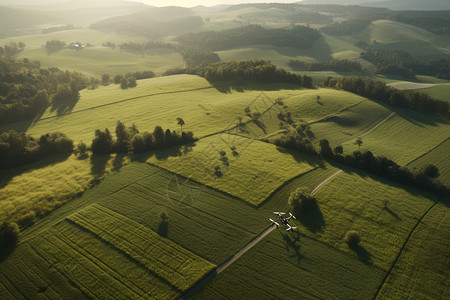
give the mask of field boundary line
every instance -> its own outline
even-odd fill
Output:
[[[450,137],[447,138],[443,141],[437,145],[433,148],[426,152],[414,159],[407,163],[406,166],[408,166],[421,158],[427,155],[438,148],[439,147],[450,139]]]
[[[269,225],[269,227],[267,228],[249,242],[237,252],[234,255],[212,271],[205,277],[195,284],[178,299],[182,300],[187,299],[191,296],[212,279],[217,275],[222,272],[238,259],[252,248],[269,234],[276,229],[273,225]],[[318,190],[324,185],[342,172],[342,170],[338,170],[338,171],[323,181],[313,190],[312,194]]]
[[[390,268],[383,279],[376,292],[373,299],[377,299],[381,291],[387,280],[391,274],[396,264],[404,250],[412,235],[420,224],[422,223],[422,221],[433,208],[437,205],[439,201],[435,201],[424,213],[418,220],[408,235],[399,252],[393,262]]]
[[[323,122],[329,121],[327,120],[334,117],[335,117],[339,114],[349,109],[359,105],[364,102],[369,101],[371,101],[367,99],[363,99],[356,103],[343,108],[337,111],[313,121],[307,123],[312,124]]]
[[[36,123],[42,120],[46,120],[50,119],[63,117],[65,116],[96,109],[113,105],[130,101],[141,99],[143,98],[157,96],[170,94],[183,93],[196,91],[209,89],[213,89],[213,87],[205,87],[201,88],[187,90],[177,91],[164,92],[139,96],[120,100],[113,102],[92,107],[75,111],[60,115],[45,117],[33,122],[34,123]]]

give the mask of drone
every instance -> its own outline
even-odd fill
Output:
[[[297,229],[297,227],[291,227],[289,223],[289,222],[292,218],[295,219],[297,218],[289,212],[289,216],[288,217],[284,217],[285,213],[278,212],[274,212],[274,214],[278,215],[279,221],[279,222],[287,227],[286,231],[289,231],[293,229]],[[271,218],[268,219],[272,222],[271,226],[277,225],[277,229],[280,224]]]

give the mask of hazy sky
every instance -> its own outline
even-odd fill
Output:
[[[284,0],[192,0],[136,0],[132,0],[132,1],[145,3],[149,5],[158,6],[169,6],[174,5],[178,6],[191,7],[199,5],[210,6],[221,4],[229,4],[250,3],[260,3],[264,2],[269,3],[293,3],[301,1],[299,0],[292,1]]]

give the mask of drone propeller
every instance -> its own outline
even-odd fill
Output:
[[[279,215],[283,215],[286,213],[278,212],[272,212],[275,214]]]
[[[289,213],[291,218],[296,219],[296,217],[291,213]]]

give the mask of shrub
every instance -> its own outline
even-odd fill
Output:
[[[15,245],[18,242],[20,234],[20,230],[18,225],[16,223],[12,222],[4,222],[1,227],[0,230],[0,245],[2,246],[6,246],[6,247]]]
[[[345,240],[349,246],[353,247],[360,243],[360,239],[361,241],[359,233],[357,231],[351,230],[352,231],[348,231],[345,236]]]
[[[291,207],[293,211],[296,216],[300,216],[301,214],[306,212],[312,209],[316,204],[316,199],[305,189],[307,188],[298,188],[293,192],[291,193],[288,199],[289,204]]]

